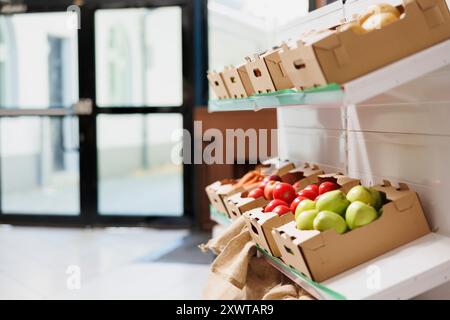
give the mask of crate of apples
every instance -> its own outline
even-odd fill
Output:
[[[297,205],[295,211],[296,227],[301,230],[311,230],[324,231],[332,229],[341,234],[370,223],[378,218],[381,214],[381,209],[386,200],[386,195],[378,190],[360,185],[355,186],[349,190],[347,194],[340,190],[338,184],[331,182],[324,182],[319,185],[310,185],[298,193],[302,198]]]

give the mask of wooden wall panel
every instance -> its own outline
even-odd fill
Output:
[[[277,125],[276,110],[262,110],[257,112],[247,111],[208,113],[207,108],[201,107],[194,110],[194,121],[202,121],[202,128],[203,132],[210,128],[214,128],[219,129],[224,135],[226,129],[236,129],[240,128],[246,130],[250,128],[259,129],[276,129]],[[195,184],[194,188],[196,196],[197,209],[196,212],[196,220],[200,228],[204,230],[208,230],[212,227],[213,223],[209,218],[209,202],[204,190],[207,185],[217,180],[231,177],[238,178],[254,167],[254,165],[246,164],[235,164],[231,165],[225,164],[214,164],[210,165],[202,164],[197,164],[195,167]],[[269,150],[272,156],[276,156],[276,150]],[[203,148],[209,144],[204,141]]]

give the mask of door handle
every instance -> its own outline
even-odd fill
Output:
[[[43,109],[9,108],[0,108],[0,117],[8,117],[31,116],[75,116],[88,115],[92,114],[93,110],[93,104],[91,99],[81,99],[70,108],[51,108]]]

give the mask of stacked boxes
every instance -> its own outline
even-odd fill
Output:
[[[368,13],[362,14],[358,20],[327,30],[312,31],[298,39],[295,46],[290,47],[285,44],[260,55],[256,54],[252,58],[246,57],[246,65],[236,68],[247,75],[238,77],[235,68],[225,70],[228,79],[230,75],[235,79],[240,78],[242,83],[247,76],[254,90],[247,89],[243,90],[238,80],[231,83],[227,80],[223,83],[223,77],[216,73],[207,74],[211,85],[219,99],[230,98],[238,98],[248,96],[252,93],[269,93],[284,89],[295,88],[300,90],[332,83],[343,84],[410,55],[425,49],[450,38],[450,12],[445,0],[404,0],[403,6],[397,6],[396,10],[401,15],[393,21],[369,30],[363,28],[359,23]]]

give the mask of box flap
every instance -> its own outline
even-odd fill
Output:
[[[391,185],[389,181],[385,180],[383,185],[375,185],[373,188],[380,191],[385,193],[387,198],[391,203],[386,204],[395,206],[398,211],[404,211],[410,209],[414,204],[417,198],[417,194],[409,189],[407,185],[403,183],[399,184],[399,187],[397,188]]]

